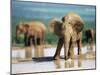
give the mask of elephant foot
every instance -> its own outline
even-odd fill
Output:
[[[54,56],[53,59],[55,60],[59,60],[61,58],[58,56]]]
[[[68,57],[66,56],[65,56],[65,60],[72,59],[69,55]]]

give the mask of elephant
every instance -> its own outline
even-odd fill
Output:
[[[23,35],[24,33],[24,42],[25,46],[29,46],[33,44],[34,45],[40,45],[44,43],[44,38],[46,30],[46,29],[45,25],[41,22],[37,21],[32,21],[30,22],[19,24],[16,26],[16,40],[18,36],[18,35],[22,33]]]
[[[64,57],[66,61],[68,59],[71,58],[73,57],[71,56],[73,51],[72,50],[71,48],[73,48],[73,43],[77,43],[78,51],[78,55],[81,55],[81,53],[82,41],[81,43],[82,35],[82,31],[84,27],[84,23],[80,16],[75,13],[69,13],[63,17],[61,21],[60,19],[60,21],[56,19],[52,19],[49,24],[50,30],[52,32],[58,36],[59,38],[57,47],[54,57],[54,59],[59,59],[60,58],[60,54],[62,46],[64,45]]]
[[[90,49],[93,50],[94,38],[94,30],[91,28],[85,30],[86,43],[90,45]]]

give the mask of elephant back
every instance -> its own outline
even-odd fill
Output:
[[[36,29],[40,29],[44,31],[46,31],[45,23],[44,25],[42,22],[36,21],[31,21],[33,22],[28,22],[28,24],[29,24],[31,28]]]

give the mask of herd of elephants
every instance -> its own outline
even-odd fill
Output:
[[[49,21],[49,28],[50,32],[52,32],[56,35],[57,35],[59,39],[58,40],[56,51],[54,57],[54,59],[59,59],[60,57],[61,48],[63,47],[64,44],[64,59],[66,60],[70,58],[72,58],[72,51],[73,53],[72,48],[74,47],[74,43],[78,44],[77,45],[78,51],[78,55],[81,55],[82,41],[81,43],[82,39],[82,32],[84,28],[84,22],[83,20],[78,14],[74,13],[70,12],[72,13],[69,13],[63,17],[62,18],[61,20],[60,20],[56,18],[53,19]],[[36,45],[43,45],[44,43],[45,38],[45,34],[47,29],[43,23],[38,21],[34,21],[30,22],[21,24],[18,24],[16,27],[16,40],[18,36],[21,33],[25,34],[24,35],[24,42],[25,46],[30,46],[31,44]],[[86,42],[90,44],[90,48],[93,49],[94,37],[94,32],[92,28],[87,29],[85,30]]]

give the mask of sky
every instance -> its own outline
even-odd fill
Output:
[[[12,15],[10,16],[18,17],[22,17],[32,19],[45,19],[43,20],[51,19],[56,17],[57,18],[61,18],[65,15],[70,12],[74,12],[80,15],[83,19],[84,20],[95,21],[95,15],[96,17],[95,12],[96,11],[95,6],[83,5],[79,5],[65,4],[52,3],[38,2],[24,1],[19,1],[13,0],[12,3]]]

